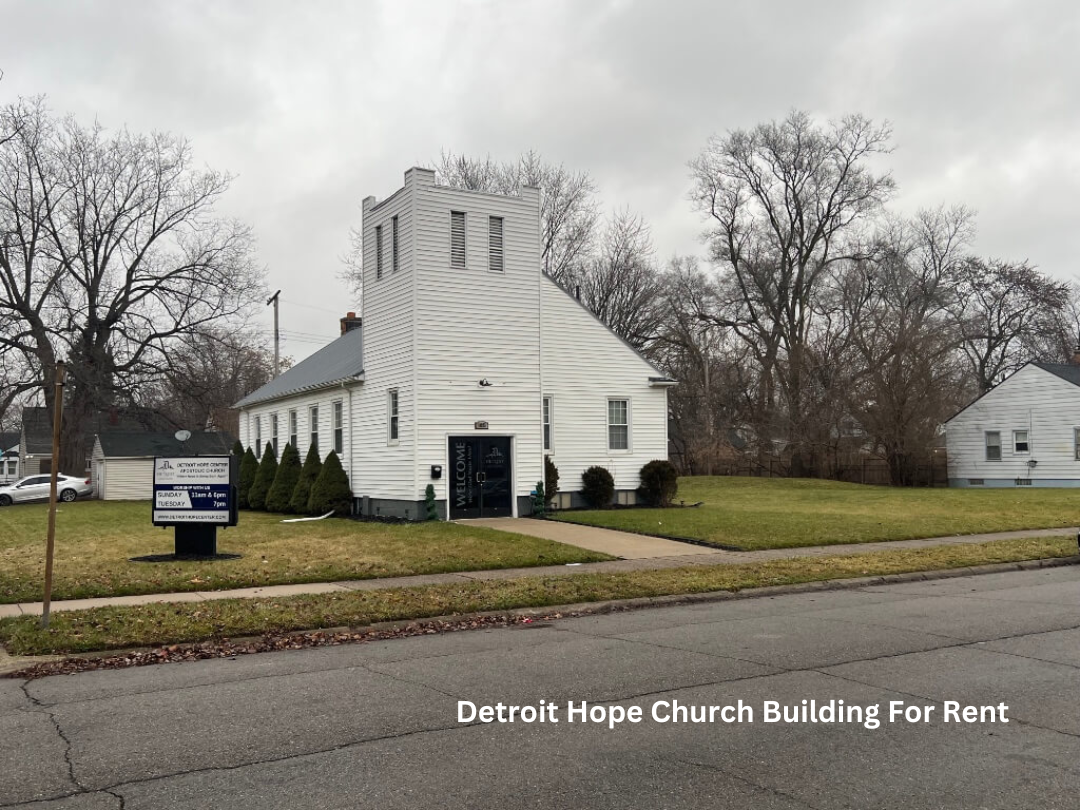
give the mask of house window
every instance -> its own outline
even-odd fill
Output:
[[[543,399],[543,449],[549,452],[552,448],[552,398],[546,395]]]
[[[289,443],[296,449],[299,449],[298,444],[298,426],[297,411],[293,409],[288,412]]]
[[[375,227],[375,241],[376,263],[376,278],[381,279],[383,275],[383,244],[382,225]]]
[[[399,414],[398,391],[392,388],[388,393],[387,405],[388,411],[388,443],[393,444],[397,444],[399,437]]]
[[[276,412],[270,415],[271,431],[271,441],[275,457],[279,457],[278,432],[278,416]]]
[[[318,406],[311,406],[309,409],[309,421],[310,445],[317,453],[319,452],[318,433],[318,421],[319,411]]]
[[[503,237],[503,218],[493,216],[489,218],[489,269],[495,271],[502,272],[504,268]]]
[[[987,461],[1001,461],[1001,435],[999,431],[987,431],[985,434],[985,452]]]
[[[391,221],[391,271],[395,273],[399,270],[398,227],[398,216],[394,215]]]
[[[335,452],[340,455],[343,453],[343,404],[340,400],[333,403],[333,442]]]
[[[629,401],[625,399],[609,399],[608,404],[608,442],[609,450],[623,451],[629,449]]]
[[[464,269],[466,265],[466,219],[465,212],[451,211],[451,267],[455,269]]]
[[[1024,430],[1013,431],[1014,454],[1028,454],[1029,452],[1028,431]]]
[[[1074,428],[1074,455],[1076,460],[1080,460],[1080,428]]]
[[[261,458],[263,452],[261,426],[261,416],[256,415],[254,418],[255,431],[254,429],[255,436],[255,440],[254,444],[256,457]]]

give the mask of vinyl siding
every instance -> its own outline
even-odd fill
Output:
[[[422,499],[432,463],[447,466],[447,437],[481,432],[493,436],[511,436],[515,495],[527,496],[542,477],[540,406],[540,328],[539,197],[536,189],[524,189],[520,198],[460,191],[425,185],[417,191],[416,253],[418,260],[416,315],[418,324],[416,361],[417,403],[419,408],[417,477],[412,497]],[[466,268],[451,267],[451,210],[466,213]],[[490,217],[494,216],[503,218],[503,271],[491,271],[489,256]],[[449,475],[436,484],[439,497],[446,497]],[[477,420],[490,423],[487,431],[475,431]],[[486,378],[492,385],[483,388],[477,383]]]
[[[153,491],[153,458],[140,459],[105,459],[103,466],[103,500],[151,500]]]
[[[1032,485],[1064,485],[1069,480],[1080,486],[1080,462],[1074,458],[1074,428],[1080,427],[1080,388],[1034,365],[1028,365],[1019,370],[947,423],[946,432],[950,484],[966,487],[972,478],[985,480],[987,486],[1015,485],[1015,478],[1032,479]],[[986,461],[985,436],[986,431],[1000,431],[1002,444],[1001,461]],[[1013,430],[1028,430],[1029,454],[1014,453]],[[1033,469],[1028,466],[1028,460],[1038,461]]]
[[[546,276],[543,285],[543,394],[552,396],[552,459],[560,473],[560,491],[567,492],[581,490],[581,472],[593,465],[605,467],[612,473],[617,489],[636,489],[640,482],[639,469],[648,461],[667,458],[667,389],[650,387],[649,377],[660,376],[658,372]],[[608,450],[608,399],[628,399],[630,412],[630,451]]]

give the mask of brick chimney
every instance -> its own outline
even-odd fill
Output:
[[[349,311],[346,316],[340,319],[341,334],[343,335],[347,332],[360,328],[362,323],[362,319],[358,317],[355,312]]]

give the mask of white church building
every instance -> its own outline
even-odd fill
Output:
[[[413,168],[405,173],[405,186],[381,202],[370,196],[363,201],[363,311],[341,319],[342,336],[240,401],[240,440],[253,448],[294,443],[303,458],[312,444],[323,456],[336,449],[350,479],[355,511],[362,514],[420,518],[427,484],[433,484],[441,515],[450,519],[530,514],[532,490],[544,477],[544,457],[549,454],[560,473],[558,506],[580,506],[581,473],[593,464],[607,468],[614,477],[619,503],[633,503],[640,468],[650,460],[667,458],[667,389],[675,384],[613,333],[568,293],[540,271],[539,189],[524,187],[518,197],[459,190],[437,185],[432,170]]]

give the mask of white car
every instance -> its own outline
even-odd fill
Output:
[[[0,506],[6,506],[15,503],[37,501],[47,501],[50,496],[50,486],[51,476],[47,474],[25,477],[11,484],[0,487]],[[90,479],[58,474],[57,491],[59,500],[70,503],[83,496],[89,496],[93,490]]]

